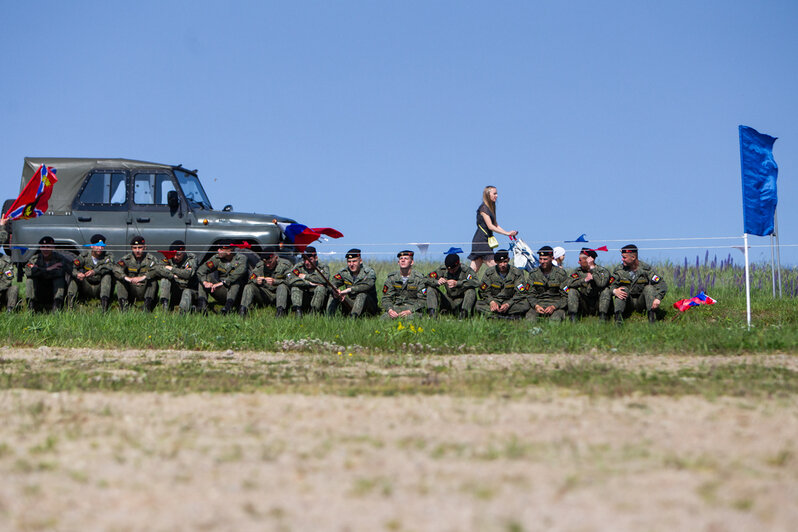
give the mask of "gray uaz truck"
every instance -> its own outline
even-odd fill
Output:
[[[264,246],[278,244],[283,236],[278,223],[295,221],[278,215],[234,212],[229,205],[220,210],[214,210],[195,171],[178,166],[123,159],[38,158],[25,158],[20,192],[42,164],[56,169],[57,182],[54,186],[46,214],[35,218],[10,222],[11,241],[5,249],[16,263],[26,261],[34,251],[41,236],[50,235],[62,251],[77,254],[89,243],[92,235],[98,233],[105,235],[109,250],[119,257],[128,252],[130,240],[136,235],[144,236],[150,251],[165,250],[174,240],[184,240],[188,251],[195,253],[198,259],[205,260],[215,249],[215,244],[222,239],[232,239],[240,243],[247,242],[256,253]],[[14,199],[4,202],[3,213],[7,211]]]

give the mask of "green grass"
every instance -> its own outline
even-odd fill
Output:
[[[775,300],[760,298],[755,302],[754,328],[745,327],[745,298],[730,296],[717,305],[698,307],[681,314],[671,309],[663,321],[651,327],[640,315],[627,320],[623,327],[600,323],[592,317],[575,324],[475,319],[461,321],[446,317],[436,320],[425,318],[410,322],[373,319],[354,320],[316,316],[275,319],[273,309],[255,309],[246,320],[236,316],[185,316],[157,311],[151,314],[135,311],[122,314],[114,309],[105,316],[90,306],[58,314],[32,314],[24,312],[4,316],[0,323],[0,342],[13,346],[49,346],[207,350],[246,350],[276,352],[322,353],[509,353],[515,352],[570,353],[608,352],[619,353],[648,353],[739,354],[761,352],[779,352],[794,353],[798,351],[798,317],[793,299]]]

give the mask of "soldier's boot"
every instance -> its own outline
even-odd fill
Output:
[[[164,312],[168,312],[169,310],[169,300],[166,298],[160,298],[160,302],[163,310]]]
[[[227,299],[224,306],[221,310],[221,315],[226,315],[233,311],[234,307],[234,301],[229,299]]]
[[[241,317],[244,318],[247,316],[248,312],[248,308],[242,305],[241,305],[238,312]]]
[[[152,297],[146,297],[144,301],[143,308],[144,306],[144,311],[148,313],[153,311],[154,305],[154,301]]]
[[[608,321],[608,317],[606,312],[600,312],[599,315],[599,320],[601,323],[605,323]]]
[[[615,324],[619,326],[622,325],[624,320],[623,319],[622,312],[615,312]]]
[[[433,308],[428,308],[427,313],[428,311],[428,316],[431,318],[436,318],[437,316],[437,310]]]
[[[302,317],[302,312],[301,307],[297,306],[293,306],[292,309],[292,310],[298,318]]]
[[[569,315],[569,319],[571,323],[575,323],[577,320],[577,316],[575,312],[570,312]]]
[[[55,298],[53,302],[52,307],[52,311],[55,312],[60,312],[62,309],[64,302],[65,301],[61,298]]]
[[[469,312],[466,310],[461,310],[459,313],[459,319],[462,320],[467,319],[469,316]]]
[[[101,309],[104,314],[108,311],[109,303],[109,298],[107,297],[102,297],[101,300]]]
[[[648,319],[649,323],[656,323],[657,320],[656,313],[654,310],[649,310],[648,313]]]
[[[127,311],[129,306],[129,302],[127,298],[119,298],[118,302],[119,302],[120,311],[122,312],[126,312]]]
[[[277,307],[275,317],[284,317],[286,313],[286,309],[283,307]]]
[[[208,310],[207,312],[208,303],[206,298],[198,298],[197,307],[197,312],[204,314],[202,315],[207,315]]]

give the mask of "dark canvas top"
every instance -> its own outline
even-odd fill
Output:
[[[56,169],[57,182],[53,188],[52,195],[49,202],[48,211],[57,214],[63,214],[70,211],[72,200],[88,172],[97,169],[139,169],[143,168],[160,169],[172,169],[172,165],[125,159],[56,158],[26,157],[24,162],[20,192],[42,164]]]

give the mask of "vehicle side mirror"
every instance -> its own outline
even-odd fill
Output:
[[[177,210],[179,207],[179,199],[177,191],[172,190],[167,192],[167,203],[171,210]]]
[[[225,212],[229,212],[233,210],[233,209],[232,205],[228,204],[229,205],[225,205],[222,210]]]

